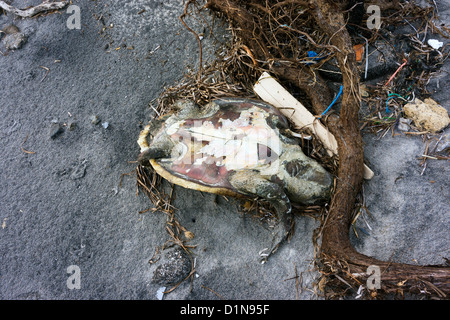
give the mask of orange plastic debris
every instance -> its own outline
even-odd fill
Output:
[[[356,56],[356,60],[357,62],[361,62],[362,61],[362,57],[364,53],[364,45],[362,44],[358,44],[353,46]]]

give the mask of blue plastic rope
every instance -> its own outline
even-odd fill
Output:
[[[394,96],[392,96],[388,98],[386,102],[386,108],[385,112],[388,113],[392,112],[389,110],[389,105],[388,107],[389,100],[393,99],[394,98],[396,97]]]
[[[334,104],[335,103],[342,93],[343,89],[343,85],[341,85],[340,88],[340,90],[338,94],[333,101],[327,108],[319,117],[319,119],[325,114],[329,111],[329,110]]]
[[[314,61],[320,61],[320,60],[325,58],[325,56],[319,56],[319,54],[314,51],[307,51],[308,57],[312,59]],[[310,62],[306,63],[306,65],[311,65],[312,63],[313,62]]]

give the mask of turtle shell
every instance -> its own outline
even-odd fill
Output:
[[[245,99],[221,99],[212,101],[215,112],[205,117],[197,118],[193,117],[182,119],[177,119],[175,114],[173,119],[166,121],[161,129],[167,134],[175,145],[170,158],[154,159],[150,161],[157,173],[173,183],[189,188],[209,192],[236,196],[240,193],[233,188],[229,181],[230,174],[237,171],[248,170],[255,170],[261,172],[273,172],[274,168],[278,170],[278,160],[282,150],[282,144],[278,127],[288,127],[287,121],[276,108],[260,101]]]

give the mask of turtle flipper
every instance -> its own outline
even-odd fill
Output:
[[[241,172],[235,172],[230,178],[231,185],[239,192],[246,194],[259,196],[272,204],[276,211],[279,221],[273,231],[273,237],[271,247],[263,249],[260,253],[261,261],[262,263],[266,262],[269,257],[276,252],[276,251],[283,242],[287,240],[293,226],[294,222],[291,212],[291,203],[282,186],[276,183],[266,180],[256,172],[250,170],[246,170]]]
[[[140,153],[137,160],[140,165],[145,166],[150,166],[150,164],[149,160],[152,159],[157,159],[166,158],[170,156],[170,154],[167,150],[167,149],[155,147],[151,147]]]
[[[219,105],[212,101],[205,105],[201,107],[195,103],[191,100],[187,99],[181,99],[183,100],[178,100],[172,105],[173,109],[177,112],[177,120],[194,119],[200,119],[208,117],[216,113],[220,107]]]
[[[257,186],[257,195],[265,199],[271,203],[275,209],[279,220],[273,231],[272,245],[265,254],[261,254],[262,261],[260,262],[265,263],[270,256],[275,253],[281,244],[288,239],[288,237],[292,229],[294,221],[292,214],[291,202],[280,185],[263,179],[264,182]]]
[[[172,106],[172,107],[177,113],[177,119],[181,119],[180,120],[184,119],[195,118],[196,116],[200,111],[199,107],[192,100],[186,99],[180,99],[182,100],[177,100]]]

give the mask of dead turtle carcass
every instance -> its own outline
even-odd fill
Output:
[[[287,237],[292,226],[291,201],[307,205],[318,203],[330,197],[332,181],[332,176],[314,160],[304,154],[295,135],[289,129],[288,122],[277,109],[261,101],[236,98],[223,98],[212,101],[203,107],[199,107],[191,101],[182,100],[175,103],[173,113],[154,120],[141,131],[138,141],[141,151],[137,161],[144,166],[152,166],[159,175],[172,183],[188,188],[223,195],[257,197],[265,199],[273,205],[280,222],[274,229],[273,245],[265,255],[271,255]]]

